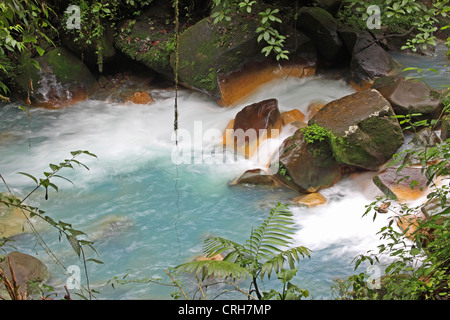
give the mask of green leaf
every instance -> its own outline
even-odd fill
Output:
[[[89,261],[99,264],[105,264],[101,261],[96,259],[90,258],[85,261]]]
[[[33,180],[34,180],[37,185],[39,184],[37,179],[33,176],[27,173],[22,172],[18,172],[18,174],[21,174],[26,176],[32,179]]]
[[[292,279],[296,274],[299,268],[294,268],[296,269],[292,269],[288,270],[284,269],[277,273],[277,276],[280,281],[284,284],[292,280]]]
[[[78,240],[77,240],[75,236],[67,235],[66,234],[67,239],[72,247],[76,254],[80,257],[81,252],[81,248]]]

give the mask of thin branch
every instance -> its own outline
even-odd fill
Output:
[[[185,293],[182,288],[178,283],[172,276],[167,269],[166,271],[165,269],[165,273],[171,278],[173,282],[178,288],[182,294],[185,298],[186,300],[190,300],[189,299]]]

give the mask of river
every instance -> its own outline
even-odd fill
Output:
[[[43,191],[36,192],[27,201],[43,210],[55,220],[62,220],[87,233],[99,255],[87,250],[87,257],[101,260],[103,264],[88,263],[90,286],[98,292],[97,299],[169,299],[176,288],[146,283],[133,283],[112,287],[107,281],[128,274],[127,279],[158,277],[166,284],[171,280],[164,271],[201,254],[203,240],[209,235],[218,235],[237,242],[246,241],[253,227],[258,226],[277,202],[287,203],[298,194],[283,188],[232,186],[228,184],[245,171],[259,165],[254,161],[225,154],[223,163],[210,163],[204,150],[211,146],[209,141],[197,145],[184,136],[178,150],[192,151],[191,158],[201,160],[176,165],[173,160],[174,146],[173,135],[174,91],[156,88],[151,95],[157,101],[151,105],[131,105],[88,100],[61,110],[32,109],[30,119],[13,105],[0,108],[0,133],[8,131],[8,139],[0,143],[0,172],[16,195],[23,196],[33,189],[33,181],[17,172],[23,171],[41,178],[49,163],[58,163],[70,157],[70,151],[87,149],[99,158],[79,157],[90,170],[79,167],[60,172],[74,183],[55,179],[60,192],[50,189],[49,199],[45,200]],[[377,232],[386,222],[387,217],[382,217],[373,222],[371,217],[362,217],[366,207],[379,192],[370,181],[370,177],[360,176],[356,178],[344,178],[333,187],[320,191],[327,199],[327,204],[312,208],[290,205],[297,227],[293,245],[302,245],[312,250],[311,258],[300,260],[298,273],[293,282],[310,292],[310,299],[330,299],[333,280],[354,274],[352,258],[375,248],[379,243]],[[222,108],[204,94],[185,90],[179,92],[179,128],[185,132],[204,134],[208,130],[224,130],[228,122],[247,104],[269,98],[277,98],[281,112],[296,108],[305,113],[309,104],[317,100],[328,102],[354,92],[344,81],[315,76],[311,78],[278,80],[264,87],[235,108]],[[52,275],[50,283],[61,296],[67,278],[36,243],[32,233],[14,237],[13,246],[20,251],[36,256],[48,266]],[[86,282],[82,263],[65,239],[60,240],[56,231],[38,222],[38,228],[43,238],[64,265],[81,268],[80,281]],[[436,58],[412,58],[406,55],[395,55],[396,59],[408,65],[425,62],[436,69]],[[276,277],[263,283],[263,290],[278,285]],[[235,292],[219,298],[247,298]],[[441,76],[434,84],[438,85],[447,79]],[[194,289],[187,278],[186,290]],[[290,133],[285,130],[277,143]],[[443,64],[438,66],[441,71],[447,67]],[[2,184],[0,192],[6,191]]]

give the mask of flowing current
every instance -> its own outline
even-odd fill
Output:
[[[6,106],[0,109],[0,171],[14,193],[23,197],[34,188],[34,181],[16,172],[26,172],[40,178],[50,163],[59,163],[71,157],[69,151],[86,150],[97,155],[97,159],[86,156],[79,158],[90,170],[79,167],[62,171],[61,175],[71,180],[73,184],[55,178],[59,193],[50,188],[49,199],[45,200],[43,191],[37,192],[27,200],[30,205],[38,206],[56,221],[62,220],[85,232],[93,242],[98,254],[86,249],[86,257],[101,260],[103,264],[88,263],[90,287],[100,292],[96,296],[100,299],[169,299],[176,288],[147,283],[110,286],[107,281],[128,274],[127,279],[158,277],[165,283],[171,282],[164,270],[201,255],[203,241],[207,235],[221,236],[237,242],[246,241],[253,227],[257,227],[278,202],[287,203],[298,194],[283,188],[230,186],[230,182],[247,170],[257,167],[260,163],[239,157],[220,155],[224,163],[212,163],[207,161],[211,154],[202,152],[214,143],[206,139],[200,143],[194,140],[209,130],[223,131],[229,122],[245,105],[270,98],[277,98],[281,112],[296,108],[306,114],[308,105],[318,100],[328,102],[354,92],[344,81],[312,77],[305,79],[287,79],[270,83],[236,107],[222,108],[204,94],[183,90],[179,94],[179,129],[191,135],[182,135],[177,150],[173,139],[174,91],[157,89],[151,93],[156,102],[150,105],[118,104],[101,101],[89,100],[61,110],[31,109],[31,117],[13,106]],[[290,205],[297,227],[293,245],[302,245],[312,250],[311,258],[301,260],[295,283],[309,291],[312,299],[330,299],[333,280],[354,274],[352,260],[355,256],[376,248],[380,238],[376,234],[387,220],[383,216],[373,222],[371,217],[362,217],[366,207],[379,192],[371,181],[371,175],[343,179],[333,187],[320,191],[328,199],[325,205],[309,208]],[[36,256],[47,265],[51,273],[50,284],[61,294],[67,278],[37,244],[31,233],[13,237],[12,245],[19,251]],[[81,269],[80,280],[86,282],[83,264],[65,239],[60,240],[57,232],[42,223],[36,223],[39,233],[65,266],[76,266]],[[191,151],[192,162],[175,165],[172,154]],[[263,290],[279,284],[275,276],[263,283]],[[237,293],[231,293],[218,298],[247,298]],[[290,133],[287,126],[274,146]],[[185,290],[194,289],[187,281]],[[0,192],[7,192],[1,184]]]

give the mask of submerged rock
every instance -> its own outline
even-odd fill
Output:
[[[20,74],[14,80],[14,91],[19,99],[25,101],[33,107],[56,108],[64,107],[86,99],[97,91],[98,85],[96,80],[86,66],[76,57],[66,49],[62,47],[58,47],[47,52],[41,57],[34,58],[39,64],[39,70],[33,66],[29,67],[22,67]]]
[[[280,147],[279,152],[279,157],[271,166],[270,171],[274,173],[277,180],[281,183],[289,187],[302,193],[307,192],[311,193],[323,188],[329,187],[336,183],[341,178],[340,167],[333,157],[327,142],[308,143],[304,138],[304,134],[300,128],[290,137],[285,140]],[[277,164],[278,168],[273,167]]]
[[[131,228],[134,224],[133,220],[129,218],[117,215],[110,215],[101,218],[92,225],[92,230],[89,231],[90,241],[98,241],[113,238]]]
[[[389,103],[378,91],[372,89],[355,93],[333,101],[329,103],[319,110],[316,114],[308,123],[309,125],[316,124],[329,131],[329,142],[335,158],[341,164],[348,165],[370,170],[375,170],[391,158],[403,143],[404,139],[401,128],[397,120],[392,118],[394,113]]]
[[[4,237],[7,238],[29,231],[29,228],[27,224],[27,219],[29,219],[29,215],[27,211],[23,211],[16,207],[8,207],[0,203],[0,238]],[[4,193],[0,193],[0,198],[4,199],[4,201],[8,201],[7,199],[11,198],[11,196]]]

